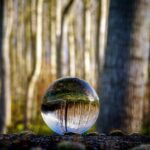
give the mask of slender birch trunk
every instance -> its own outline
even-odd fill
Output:
[[[95,72],[96,76],[97,90],[98,94],[100,91],[100,83],[101,73],[103,69],[103,65],[105,60],[104,61],[105,57],[105,50],[106,46],[107,32],[108,17],[109,7],[109,0],[98,0],[98,10],[97,19],[96,36],[96,44],[95,61],[96,67]]]
[[[62,42],[63,38],[62,40],[63,35],[64,23],[66,20],[65,20],[68,13],[69,12],[72,5],[74,1],[75,0],[69,0],[69,1],[66,5],[62,11],[62,15],[61,18],[59,18],[58,25],[57,29],[58,27],[56,34],[57,32],[56,36],[57,34],[57,61],[56,59],[57,67],[57,78],[60,78],[62,75],[62,69],[61,71],[62,67],[61,65],[62,61]],[[57,8],[59,11],[57,11],[61,13],[59,9]],[[59,17],[59,13],[56,15]],[[59,2],[58,6],[61,7],[59,6],[60,4]],[[59,22],[60,20],[60,24]]]
[[[9,126],[11,123],[11,99],[10,82],[11,84],[10,77],[10,56],[9,58],[10,49],[9,44],[10,46],[10,37],[12,29],[13,17],[13,12],[12,10],[13,6],[12,1],[10,2],[6,1],[4,2],[3,0],[1,7],[2,14],[1,19],[2,17],[1,24],[1,36],[2,40],[0,44],[1,44],[0,52],[1,64],[0,66],[1,72],[0,76],[1,80],[0,91],[0,124],[1,122],[0,128],[0,132],[6,132],[7,126]]]
[[[70,20],[69,23],[68,35],[69,47],[69,51],[70,63],[70,67],[69,65],[70,69],[70,76],[75,76],[76,71],[75,68],[76,70],[75,65],[75,44],[74,33],[73,24],[73,20],[72,19],[68,19]]]
[[[145,68],[145,75],[144,73],[145,77],[145,94],[143,110],[143,119],[142,123],[143,121],[143,125],[142,132],[145,134],[150,133],[150,43],[149,46],[149,60],[148,64]],[[149,39],[150,41],[150,38]]]
[[[57,64],[56,63],[56,11],[55,13],[56,7],[56,0],[51,0],[50,4],[51,12],[50,10],[51,23],[51,27],[50,31],[51,29],[50,37],[51,43],[50,41],[51,45],[51,67],[50,71],[51,70],[52,79],[53,81],[56,77],[56,72],[57,74],[56,68]]]
[[[85,0],[84,1],[84,17],[83,15],[84,19],[84,62],[85,76],[85,80],[90,81],[89,75],[90,71],[90,49],[91,33],[91,18],[90,7],[90,3],[92,2]]]
[[[36,36],[36,49],[34,54],[35,56],[35,65],[33,69],[33,71],[29,79],[27,90],[26,105],[25,110],[26,108],[25,113],[25,128],[28,128],[28,126],[31,120],[32,114],[32,103],[34,96],[35,86],[37,82],[41,71],[42,59],[42,18],[43,4],[43,0],[38,0],[37,9],[37,20],[36,33],[37,31]]]

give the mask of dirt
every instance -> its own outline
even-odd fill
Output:
[[[74,135],[70,134],[62,136],[56,135],[45,136],[43,135],[36,135],[32,133],[23,133],[19,134],[1,134],[0,137],[0,150],[11,149],[16,150],[14,149],[28,150],[26,149],[39,150],[43,150],[48,149],[52,150],[59,149],[65,149],[67,150],[67,148],[63,148],[58,145],[62,145],[66,142],[65,141],[71,145],[73,145],[71,149],[80,149],[75,147],[75,145],[81,145],[82,149],[91,150],[124,150],[131,149],[131,148],[142,144],[146,144],[150,143],[150,138],[149,136],[145,136],[138,134],[127,135],[115,134],[110,135],[100,134],[94,134],[94,133],[86,135]]]

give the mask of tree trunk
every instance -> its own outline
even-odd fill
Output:
[[[8,2],[1,1],[0,7],[1,13],[1,17],[0,15],[1,21],[0,26],[1,31],[0,32],[1,37],[0,46],[0,58],[1,62],[0,69],[0,77],[1,81],[0,90],[0,127],[0,132],[6,132],[6,127],[10,125],[11,123],[11,101],[10,82],[10,58],[9,56],[10,48],[9,46],[10,36],[12,29],[13,18],[12,9],[12,2],[8,3]]]
[[[149,134],[150,132],[150,49],[149,50],[149,62],[146,68],[145,69],[146,73],[145,78],[145,96],[144,101],[143,116],[143,125],[142,132],[145,134]],[[150,45],[149,47],[150,48]]]
[[[76,76],[82,78],[84,78],[85,75],[84,70],[84,48],[83,33],[84,28],[83,19],[83,2],[80,0],[76,0],[75,3],[75,16],[79,16],[74,18],[75,20],[75,49],[76,59],[75,57],[76,61]]]
[[[62,32],[63,19],[61,19],[62,15],[61,17],[61,0],[57,0],[56,3],[56,65],[57,69],[56,67],[57,73],[57,78],[60,78],[62,75],[61,67],[62,57],[62,52],[61,48],[62,36],[63,30]]]
[[[100,31],[96,33],[99,34],[100,34],[99,39],[99,45],[97,45],[97,49],[99,46],[99,54],[100,64],[99,68],[100,70],[99,74],[100,72],[100,75],[103,69],[104,61],[105,55],[104,57],[106,45],[107,34],[108,20],[109,5],[109,1],[111,0],[101,0],[100,9],[100,29],[99,29]],[[98,35],[97,36],[98,38]]]
[[[50,55],[51,59],[51,69],[52,81],[56,78],[56,72],[57,74],[56,69],[57,64],[56,63],[56,11],[55,13],[56,7],[56,0],[51,0],[50,3],[51,10],[50,13],[51,21],[50,25],[51,23],[51,27],[50,31],[51,29],[50,33],[51,31],[50,35],[51,51],[51,57]]]
[[[83,15],[84,19],[83,17],[84,21],[84,32],[83,37],[84,35],[83,39],[84,37],[84,63],[85,77],[85,81],[86,79],[89,83],[90,81],[89,74],[91,70],[90,69],[90,50],[91,42],[90,44],[91,38],[91,15],[90,11],[91,1],[87,0],[83,0],[84,6],[84,17]]]
[[[27,89],[25,109],[25,128],[28,128],[28,126],[31,120],[32,112],[32,103],[34,95],[35,86],[37,82],[41,71],[42,59],[42,16],[43,4],[43,0],[38,0],[37,9],[37,21],[36,32],[37,30],[36,37],[36,49],[34,53],[35,57],[35,65],[33,69],[33,71],[30,77],[29,78],[28,86]]]
[[[100,91],[100,83],[101,73],[103,69],[103,65],[105,56],[104,57],[106,44],[107,33],[108,17],[109,0],[98,0],[98,8],[97,13],[98,11],[97,18],[96,35],[96,46],[95,59],[96,67],[95,72],[96,76],[97,90],[98,94]]]
[[[3,82],[4,74],[3,67],[1,66],[5,65],[3,63],[3,55],[2,57],[3,53],[2,55],[3,51],[3,34],[4,26],[3,28],[4,13],[4,0],[2,0],[0,6],[0,13],[1,11],[0,16],[0,133],[5,131],[6,124],[5,121],[5,108],[4,110],[5,106],[5,102],[3,96],[4,98],[3,92],[4,88],[3,85],[4,87]]]
[[[69,43],[68,41],[69,45],[69,52],[70,64],[69,62],[70,66],[69,65],[70,69],[69,68],[70,72],[70,76],[76,77],[75,76],[76,71],[75,68],[76,70],[75,65],[75,46],[74,31],[73,20],[71,19],[69,19],[68,35],[68,39]]]
[[[121,0],[115,0],[110,2],[110,10],[108,30],[108,37],[103,75],[101,81],[101,89],[100,94],[101,106],[101,110],[99,119],[97,127],[98,127],[98,131],[107,132],[113,129],[121,129],[128,132],[139,132],[141,128],[143,111],[144,87],[144,69],[148,62],[149,44],[149,34],[148,32],[150,20],[149,13],[150,15],[150,1],[148,0],[142,1],[144,0]]]
[[[71,7],[74,1],[75,0],[69,0],[68,4],[66,5],[62,12],[62,18],[61,16],[60,23],[60,27],[59,24],[59,20],[58,23],[59,28],[58,26],[57,28],[57,35],[56,33],[57,37],[57,55],[56,59],[57,67],[57,78],[63,77],[62,76],[62,69],[61,71],[62,67],[61,65],[62,63],[62,41],[63,33],[64,23],[67,15],[70,10]],[[61,10],[57,9],[59,10],[57,11],[61,13],[60,11],[62,10],[60,9]],[[57,16],[59,17],[60,14],[58,13]],[[58,4],[59,8],[60,7],[59,5],[61,4]]]

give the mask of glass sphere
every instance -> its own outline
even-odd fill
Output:
[[[85,81],[78,78],[68,77],[64,78],[60,78],[50,85],[45,94],[43,98],[41,108],[41,112],[43,119],[48,126],[50,128],[55,132],[61,135],[63,135],[66,133],[76,133],[81,134],[86,131],[94,124],[97,119],[99,112],[99,99],[94,89]]]

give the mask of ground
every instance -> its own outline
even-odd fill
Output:
[[[96,134],[96,133],[84,135],[74,135],[70,134],[62,136],[56,135],[45,136],[41,135],[36,135],[32,133],[28,133],[24,132],[26,133],[16,134],[1,134],[0,137],[0,150],[15,149],[22,149],[22,150],[26,149],[39,150],[43,150],[48,149],[53,150],[57,149],[62,150],[90,150],[126,150],[142,144],[146,144],[150,143],[150,137],[141,135],[139,134],[126,135],[122,134],[114,134],[114,133],[109,135],[101,134]]]

